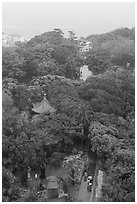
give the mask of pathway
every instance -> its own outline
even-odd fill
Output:
[[[68,187],[68,192],[71,198],[73,198],[73,202],[90,202],[91,192],[90,193],[87,189],[87,182],[83,180],[82,181],[80,185],[80,186],[77,184],[73,186],[69,183],[68,175],[64,169],[65,168],[55,168],[51,166],[47,166],[46,169],[46,176],[50,176],[55,175],[59,177],[61,177],[65,180]],[[90,175],[92,175],[94,177],[96,163],[94,162],[92,162],[92,158],[91,156],[90,167]],[[33,178],[31,182],[30,183],[30,187],[36,186],[38,185],[40,181],[39,178],[35,179]],[[65,202],[59,199],[55,199],[54,201],[53,200],[49,202],[58,202],[60,201],[61,202]]]
[[[91,193],[87,190],[87,182],[86,181],[82,181],[80,186],[78,195],[77,202],[89,202]]]
[[[78,202],[90,202],[91,194],[92,193],[87,190],[87,182],[82,180],[79,190],[78,196],[77,199]],[[93,156],[95,155],[89,155],[88,158],[90,165],[89,164],[89,169],[90,175],[94,178],[96,166],[96,161],[94,157]]]

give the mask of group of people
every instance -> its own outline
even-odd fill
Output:
[[[40,173],[39,178],[42,180],[46,178],[46,173],[45,175],[46,167],[45,168],[46,164],[42,164],[40,167]],[[31,181],[32,177],[32,175],[30,174],[32,174],[30,166],[29,166],[26,171],[26,175],[24,172],[25,177],[24,175],[24,179],[26,176],[26,181],[29,181],[27,182]],[[36,178],[38,178],[38,174],[36,172],[34,176]]]
[[[87,166],[85,164],[84,169],[82,175],[82,179],[87,182],[87,188],[90,192],[93,184],[93,178],[89,173]],[[72,168],[70,172],[70,176],[69,176],[71,184],[74,186],[75,184],[75,179],[76,181],[75,176],[75,170]]]
[[[69,177],[72,185],[74,186],[75,184],[75,170],[73,169],[71,169],[70,173],[70,177]]]
[[[87,167],[85,164],[82,176],[83,180],[87,182],[87,190],[91,191],[91,190],[93,183],[93,178],[90,174],[89,176],[89,172]]]

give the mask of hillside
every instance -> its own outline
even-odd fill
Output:
[[[29,166],[33,172],[39,172],[41,164],[53,165],[55,170],[62,165],[62,162],[66,156],[74,155],[79,151],[83,151],[85,155],[92,151],[97,155],[99,162],[99,167],[104,173],[101,202],[134,202],[135,198],[135,111],[135,77],[133,73],[135,66],[134,34],[135,30],[123,28],[107,33],[99,35],[92,35],[86,38],[93,42],[93,48],[83,53],[79,51],[79,42],[75,39],[75,35],[72,31],[68,39],[64,38],[63,32],[59,29],[55,29],[37,36],[25,43],[21,43],[13,47],[4,47],[2,55],[3,93],[3,105],[2,130],[3,178],[3,201],[14,202],[20,200],[22,192],[20,189],[26,189],[28,184],[26,174]],[[45,93],[46,94],[47,102],[57,111],[51,114],[47,113],[37,114],[32,108],[42,102]],[[80,79],[80,69],[83,65],[87,65],[93,74],[84,81]],[[33,200],[35,196],[36,192],[30,192],[24,203],[27,199]]]
[[[119,66],[124,68],[130,69],[134,72],[135,64],[135,28],[130,29],[126,28],[121,28],[107,33],[96,35],[91,35],[87,37],[87,40],[91,41],[93,47],[90,51],[86,53],[86,57],[87,57],[86,63],[91,71],[95,74],[98,74],[103,73],[109,69],[113,69]]]
[[[85,38],[88,40],[93,42],[94,45],[94,43],[97,44],[95,43],[99,44],[104,42],[105,41],[114,40],[120,38],[120,37],[125,38],[129,40],[131,40],[135,41],[135,27],[131,28],[133,29],[125,28],[123,28],[117,29],[113,31],[101,34],[96,34],[90,35],[87,37]]]

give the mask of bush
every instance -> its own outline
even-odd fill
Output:
[[[56,152],[54,152],[50,158],[50,164],[54,166],[55,167],[60,167],[63,160],[64,154]]]

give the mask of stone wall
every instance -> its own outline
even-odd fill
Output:
[[[90,202],[98,202],[101,197],[102,193],[101,194],[103,182],[103,171],[99,170],[99,165],[97,160],[97,162],[95,172],[94,177],[92,190],[90,200]]]

